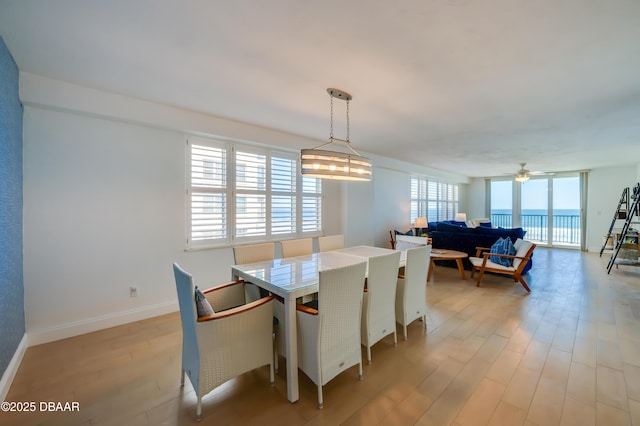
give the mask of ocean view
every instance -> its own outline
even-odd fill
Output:
[[[579,216],[581,210],[577,209],[554,209],[552,214],[556,215]],[[522,212],[523,215],[547,215],[547,209],[523,209]],[[505,214],[510,215],[513,211],[509,209],[494,209],[491,211],[492,215],[496,214],[501,215]]]
[[[552,220],[552,243],[556,243],[572,245],[580,244],[581,235],[580,216],[580,209],[554,209]],[[547,243],[549,235],[549,218],[547,210],[543,209],[523,209],[521,215],[520,226],[528,232],[525,237],[529,240]],[[491,211],[491,219],[493,227],[502,227],[509,228],[513,227],[512,216],[512,210],[508,209],[495,209]]]

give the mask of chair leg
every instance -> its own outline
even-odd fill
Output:
[[[322,385],[318,384],[317,386],[318,392],[318,408],[321,409],[323,408],[323,400],[322,389]]]
[[[480,283],[482,279],[484,272],[484,271],[485,270],[481,269],[478,277],[477,286],[478,288],[480,285]]]
[[[270,367],[270,383],[272,387],[275,386],[275,380],[274,367],[274,363],[272,362],[269,367]]]
[[[395,331],[393,332],[394,340],[394,346],[397,346],[397,332]]]
[[[277,374],[279,367],[279,360],[277,348],[276,343],[276,335],[274,331],[273,336],[273,349],[274,365],[275,371]]]
[[[404,339],[406,342],[407,338],[407,326],[405,323],[403,326]]]
[[[423,315],[422,320],[423,320],[425,335],[427,331],[427,324],[426,315],[427,314]]]
[[[183,387],[184,387],[185,381],[185,377],[186,373],[184,369],[181,369],[181,381],[180,386]]]
[[[531,292],[531,291],[527,284],[521,276],[522,275],[517,275],[517,279],[525,289],[527,292]]]
[[[371,358],[371,350],[370,346],[367,346],[367,363],[370,364],[372,363]]]
[[[359,362],[358,367],[359,365],[359,380],[363,380],[363,373],[362,362]]]
[[[201,420],[202,404],[202,400],[201,396],[198,395],[197,399],[196,414],[196,420],[199,422]]]

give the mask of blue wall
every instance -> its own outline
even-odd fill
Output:
[[[23,147],[22,142],[23,112],[18,92],[19,76],[18,68],[1,37],[0,38],[0,376],[5,372],[25,332],[23,262],[23,182],[22,159]]]

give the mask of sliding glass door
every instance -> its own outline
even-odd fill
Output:
[[[534,178],[522,183],[521,184],[521,213],[520,226],[527,231],[526,236],[527,239],[536,243],[549,244],[549,239],[550,231],[549,227],[550,223],[549,219],[552,209],[549,208],[549,179],[545,178]]]
[[[527,231],[525,238],[536,243],[551,246],[580,247],[582,238],[581,197],[580,178],[577,173],[554,176],[545,176],[533,177],[527,181],[522,183],[511,180],[491,180],[490,189],[490,210],[493,227],[521,227]]]
[[[491,210],[490,208],[492,227],[498,227],[509,228],[513,227],[513,186],[511,180],[492,181],[491,182],[490,196],[491,196],[490,200]]]

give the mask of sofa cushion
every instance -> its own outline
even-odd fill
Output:
[[[510,238],[499,238],[491,247],[490,252],[492,254],[513,255],[517,252]],[[489,259],[493,262],[501,265],[507,267],[512,266],[513,259],[499,256],[490,256]]]
[[[469,228],[449,223],[450,222],[438,222],[436,229],[437,231],[442,232],[457,233],[468,234],[470,230]]]
[[[478,227],[474,228],[474,232],[482,234],[495,236],[497,238],[501,238],[508,237],[514,242],[519,238],[523,238],[526,232],[521,228],[494,228]]]
[[[532,243],[531,242],[520,239],[518,239],[514,245],[516,249],[516,251],[515,255],[520,257],[524,257],[532,245]],[[513,261],[513,265],[515,268],[519,268],[518,267],[522,261],[521,259],[514,259]]]

